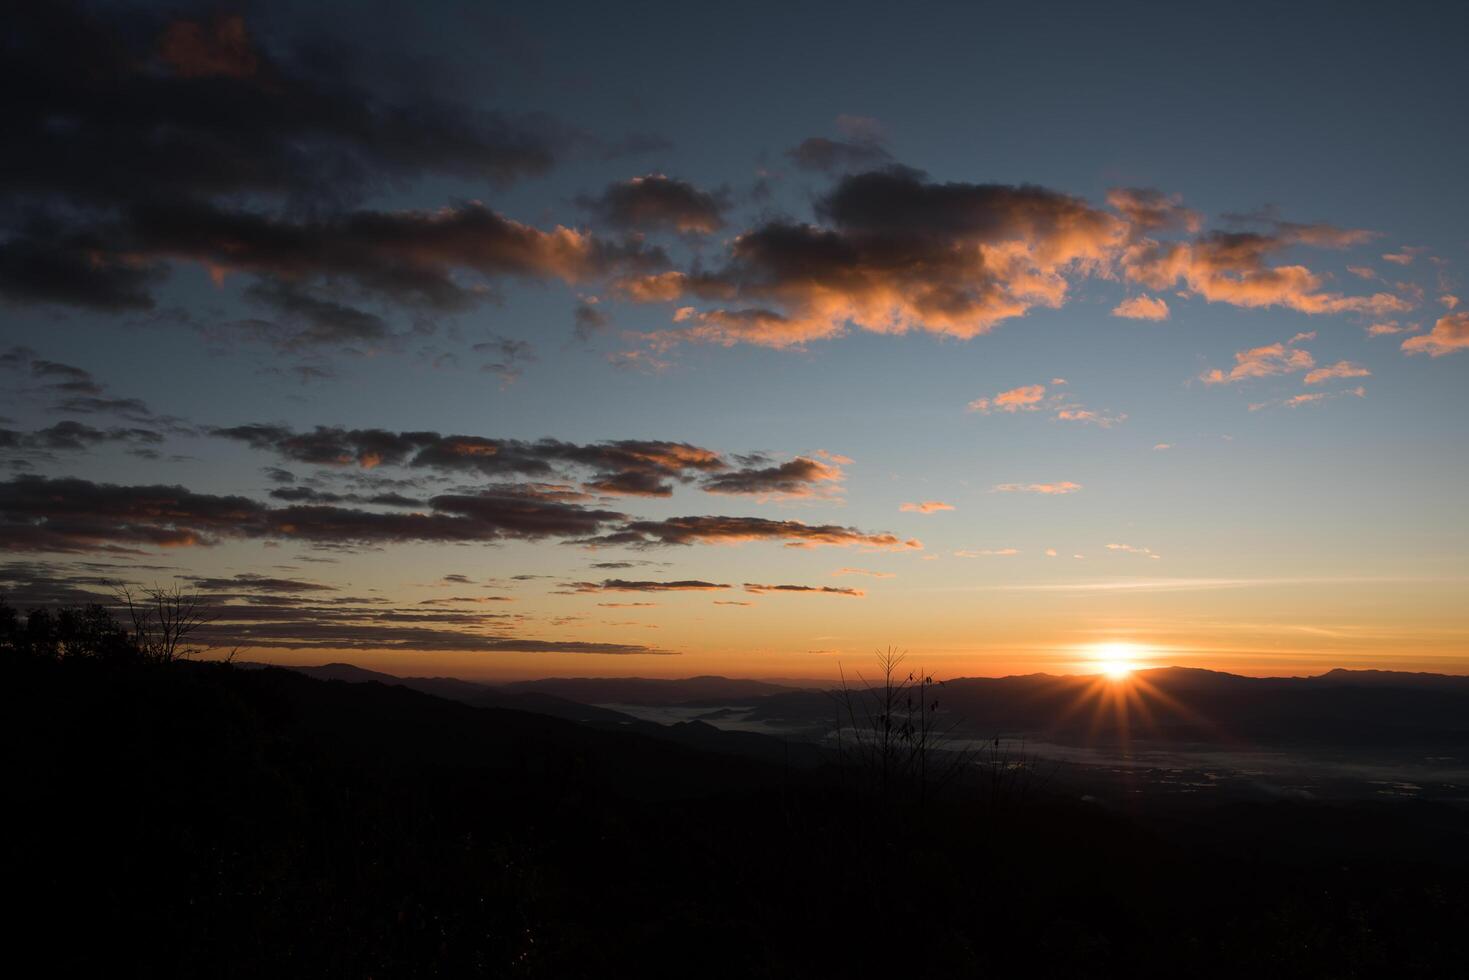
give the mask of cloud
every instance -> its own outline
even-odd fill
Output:
[[[728,584],[720,584],[697,580],[661,581],[645,581],[614,579],[605,579],[600,582],[576,582],[573,586],[577,592],[658,592],[681,591],[712,591],[731,588]]]
[[[1032,483],[1028,484],[1010,483],[994,485],[993,492],[1016,492],[1049,495],[1060,495],[1073,493],[1082,490],[1082,484],[1066,481],[1055,483]]]
[[[775,593],[791,593],[837,595],[853,597],[864,597],[866,592],[856,589],[824,586],[791,585],[787,584],[775,585],[744,583],[743,587],[745,591],[756,594]]]
[[[1404,326],[1395,321],[1373,323],[1367,329],[1368,337],[1374,337],[1397,334],[1413,330],[1413,326]]]
[[[684,337],[724,344],[742,342],[785,348],[841,333],[849,323],[873,332],[894,333],[918,330],[972,338],[1037,305],[1058,307],[1067,295],[1067,272],[1099,267],[1123,234],[1120,220],[1073,197],[1033,186],[930,182],[917,172],[898,167],[844,176],[816,205],[827,226],[774,220],[737,236],[724,269],[679,277],[680,295],[713,302],[737,301],[746,305],[700,310],[690,306],[680,313]]]
[[[991,397],[982,397],[969,403],[967,410],[984,414],[1048,411],[1056,421],[1072,421],[1095,424],[1108,428],[1127,419],[1126,413],[1112,413],[1087,409],[1063,392],[1050,392],[1046,384],[1032,384],[1001,392]],[[1050,381],[1051,386],[1059,387],[1068,384],[1064,379],[1055,378]]]
[[[250,573],[241,573],[229,578],[219,578],[192,576],[185,577],[191,588],[209,592],[230,591],[242,591],[281,594],[297,594],[330,591],[338,591],[332,586],[300,580],[264,576]]]
[[[83,451],[104,443],[128,443],[147,446],[163,444],[164,434],[151,429],[115,427],[103,430],[71,420],[65,420],[42,429],[26,432],[0,428],[0,448],[10,450],[35,451],[43,454],[58,451]]]
[[[684,234],[711,234],[723,228],[722,214],[730,207],[726,192],[712,193],[700,190],[688,182],[657,173],[611,184],[597,197],[579,196],[577,203],[594,214],[603,223],[616,229],[646,231],[672,231]]]
[[[1140,547],[1127,544],[1117,543],[1110,543],[1105,546],[1110,551],[1128,553],[1147,557],[1151,559],[1157,559],[1162,557],[1147,547]]]
[[[1446,309],[1453,310],[1458,306],[1460,301],[1458,296],[1450,294],[1444,294],[1439,297],[1440,302]]]
[[[1415,247],[1405,246],[1397,252],[1382,254],[1381,259],[1400,266],[1407,266],[1412,264],[1416,256],[1427,251],[1426,247],[1419,246]]]
[[[1282,225],[1288,230],[1271,233],[1210,231],[1189,241],[1161,243],[1148,238],[1128,245],[1119,260],[1124,278],[1155,290],[1173,289],[1180,283],[1208,301],[1250,308],[1281,306],[1309,314],[1354,313],[1384,314],[1410,309],[1413,303],[1390,293],[1351,297],[1323,290],[1323,280],[1304,265],[1269,265],[1270,257],[1296,243],[1336,248],[1364,233],[1345,232],[1325,226]]]
[[[242,496],[195,493],[181,486],[96,484],[82,479],[22,476],[0,484],[0,550],[63,552],[135,550],[139,547],[207,546],[233,538],[291,540],[312,544],[355,544],[425,542],[459,543],[586,536],[625,519],[625,514],[585,507],[560,493],[526,485],[491,485],[473,493],[441,494],[428,499],[426,512],[392,513],[316,504],[273,507]]]
[[[1126,413],[1111,414],[1077,407],[1062,407],[1057,409],[1055,417],[1058,421],[1073,421],[1098,425],[1103,428],[1109,428],[1126,420]]]
[[[1401,345],[1402,350],[1409,354],[1427,354],[1431,357],[1437,357],[1453,353],[1469,347],[1469,311],[1446,315],[1439,318],[1430,332],[1424,335],[1407,339]]]
[[[968,404],[969,410],[987,414],[997,411],[1002,411],[1010,413],[1039,410],[1045,406],[1047,387],[1043,384],[1035,384],[1020,387],[999,393],[991,398],[980,398]]]
[[[632,239],[613,243],[570,227],[537,230],[469,202],[429,211],[378,211],[354,206],[368,196],[428,178],[446,178],[495,187],[542,173],[593,140],[543,115],[513,115],[455,100],[455,94],[421,82],[388,97],[382,65],[337,42],[324,68],[321,47],[276,34],[279,46],[265,45],[238,14],[170,21],[147,9],[43,3],[14,16],[1,107],[11,126],[6,185],[0,200],[0,294],[14,302],[62,304],[111,313],[153,309],[156,288],[179,262],[198,263],[221,285],[234,273],[252,277],[246,292],[281,321],[241,320],[235,327],[284,347],[381,342],[397,336],[380,311],[363,308],[364,301],[439,313],[466,309],[495,295],[490,280],[504,276],[580,281],[608,274],[647,274],[667,263],[661,253]]]
[[[1202,215],[1182,207],[1182,196],[1175,194],[1169,195],[1155,189],[1137,188],[1112,188],[1107,195],[1107,204],[1122,213],[1137,232],[1176,231],[1198,232],[1202,225]]]
[[[782,542],[786,547],[805,548],[824,546],[857,547],[872,550],[921,550],[922,543],[913,539],[903,540],[889,533],[866,533],[855,528],[836,525],[810,525],[796,520],[780,520],[752,517],[691,516],[652,520],[629,521],[607,534],[585,539],[578,543],[596,546],[619,545],[643,548],[692,544],[696,543],[737,544],[753,541]]]
[[[831,573],[834,577],[839,577],[849,575],[860,575],[878,578],[891,578],[895,577],[895,573],[875,571],[871,570],[853,567],[844,567],[836,570]]]
[[[672,655],[672,651],[636,644],[574,641],[516,635],[511,629],[524,618],[516,615],[470,611],[394,608],[381,599],[328,595],[318,592],[239,590],[240,583],[269,581],[263,577],[243,574],[236,579],[219,581],[220,586],[236,591],[210,591],[207,602],[211,621],[196,636],[205,645],[253,648],[387,650],[404,652],[455,651],[474,653],[565,653],[611,655]],[[161,566],[108,566],[105,576],[48,563],[45,570],[13,563],[0,566],[0,579],[8,598],[25,605],[94,602],[110,605],[115,601],[111,593],[98,593],[87,586],[110,586],[119,572],[124,575]]]
[[[905,502],[900,505],[900,511],[927,514],[943,511],[951,511],[955,509],[952,505],[939,501],[928,500],[919,502]]]
[[[1331,392],[1319,392],[1298,394],[1279,401],[1269,401],[1249,404],[1248,409],[1253,412],[1277,405],[1289,408],[1295,408],[1307,405],[1316,404],[1332,399],[1344,396],[1351,396],[1361,398],[1366,398],[1366,389],[1362,386]]]
[[[868,117],[843,115],[837,118],[837,127],[845,138],[838,140],[821,137],[810,137],[786,152],[786,156],[801,170],[817,171],[829,174],[870,169],[891,164],[892,158],[883,145],[884,137],[880,123]]]
[[[512,384],[522,376],[525,364],[535,362],[537,358],[533,347],[529,342],[500,336],[496,336],[489,340],[473,344],[471,350],[495,359],[482,364],[479,370],[499,376],[504,387]],[[578,306],[578,313],[586,307]]]
[[[801,498],[819,496],[836,490],[845,476],[839,465],[805,457],[797,457],[787,462],[765,466],[753,465],[710,476],[702,480],[701,487],[708,492],[721,494],[766,495]]]
[[[298,432],[284,425],[262,423],[211,429],[216,437],[235,440],[293,461],[324,466],[397,466],[500,477],[511,475],[539,478],[557,477],[563,469],[589,472],[584,486],[601,493],[642,496],[670,496],[673,482],[688,482],[701,474],[726,471],[731,465],[719,453],[685,443],[650,440],[624,440],[580,445],[551,439],[525,441],[420,431],[408,432],[319,426],[309,432]]]
[[[1354,297],[1326,290],[1323,278],[1301,264],[1272,264],[1277,255],[1292,247],[1345,248],[1370,240],[1372,232],[1256,217],[1268,231],[1199,231],[1200,220],[1173,197],[1142,189],[1113,192],[1111,212],[1072,196],[1037,186],[932,182],[921,172],[898,166],[843,175],[832,190],[815,201],[816,224],[784,219],[759,224],[732,239],[725,265],[623,279],[618,289],[630,298],[662,302],[682,301],[663,345],[686,341],[792,347],[841,334],[853,327],[883,334],[920,330],[969,339],[1036,308],[1062,307],[1075,280],[1089,276],[1116,278],[1157,291],[1183,288],[1210,301],[1248,307],[1284,306],[1308,313],[1390,313],[1411,308],[1414,300],[1386,292]],[[1117,311],[1162,315],[1166,301],[1145,296],[1123,301]],[[1189,239],[1159,241],[1152,233],[1185,230]]]
[[[707,493],[799,498],[825,496],[837,490],[844,476],[837,457],[822,452],[776,464],[762,454],[729,458],[715,451],[686,443],[654,440],[621,440],[581,445],[550,439],[527,441],[419,431],[409,432],[320,426],[303,433],[279,424],[258,423],[210,430],[214,436],[239,441],[294,461],[332,467],[355,466],[366,468],[393,466],[451,472],[470,472],[492,477],[515,476],[569,479],[580,473],[586,491],[625,496],[670,496],[675,484],[696,482]]]
[[[1371,372],[1364,366],[1343,360],[1332,365],[1315,369],[1306,374],[1304,381],[1306,385],[1315,385],[1331,379],[1345,379],[1371,376]]]
[[[1212,369],[1199,376],[1207,384],[1224,384],[1249,379],[1307,371],[1315,367],[1315,361],[1310,353],[1293,345],[1304,340],[1315,339],[1313,334],[1298,334],[1288,342],[1266,345],[1237,352],[1235,356],[1236,365],[1227,373],[1219,369]]]
[[[1175,448],[1175,444],[1169,443],[1160,443],[1153,445],[1153,451],[1167,451]]]
[[[1019,550],[1011,547],[996,549],[957,550],[953,552],[954,557],[967,558],[996,556],[1001,557],[1009,557],[1019,554]]]
[[[1112,309],[1112,315],[1124,318],[1160,321],[1169,319],[1169,307],[1163,299],[1140,295],[1125,300]]]

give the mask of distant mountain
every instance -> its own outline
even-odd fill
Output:
[[[371,683],[403,688],[476,707],[541,715],[598,729],[630,733],[714,753],[803,768],[819,765],[823,759],[819,750],[811,744],[787,745],[784,739],[758,733],[725,731],[697,720],[665,726],[593,704],[573,700],[535,689],[541,682],[495,687],[452,678],[434,677],[399,677],[341,662],[315,666],[295,666],[284,668],[320,680],[359,684]],[[706,692],[720,687],[712,682],[726,682],[732,690],[740,690],[743,685],[755,684],[765,691],[782,691],[786,688],[755,682],[729,681],[724,678],[693,678],[686,682],[643,682],[654,683],[691,684],[691,688],[662,688],[663,695],[682,690]],[[235,666],[260,670],[270,665],[243,662]]]
[[[1013,735],[1078,744],[1122,741],[1138,738],[1229,747],[1292,745],[1324,748],[1421,749],[1447,753],[1469,752],[1469,677],[1370,671],[1333,671],[1323,676],[1302,678],[1256,678],[1191,668],[1170,667],[1139,671],[1120,681],[1098,676],[1027,675],[998,678],[960,678],[943,683],[932,694],[949,723],[980,736]],[[748,719],[786,727],[831,725],[835,713],[831,696],[810,691],[771,695],[754,703]]]
[[[697,676],[683,679],[613,678],[553,678],[509,683],[501,686],[504,691],[534,691],[588,704],[670,705],[760,697],[798,690],[786,685],[753,680],[733,679],[720,676]]]
[[[347,663],[336,662],[317,666],[286,666],[286,668],[321,680],[336,680],[351,683],[375,682],[390,685],[396,685],[451,700],[473,702],[482,697],[491,689],[486,685],[449,677],[403,677],[366,669]],[[254,663],[245,663],[235,665],[247,668],[262,668],[268,666],[280,666]]]
[[[1320,685],[1384,687],[1469,690],[1469,676],[1416,672],[1389,671],[1373,669],[1351,670],[1338,668],[1308,680]]]

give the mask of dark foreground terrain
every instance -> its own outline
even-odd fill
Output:
[[[527,711],[475,706],[392,685],[318,680],[293,671],[107,656],[42,656],[13,644],[3,651],[3,690],[10,960],[40,964],[43,975],[251,976],[804,977],[827,976],[1462,977],[1469,959],[1469,813],[1456,804],[1399,799],[1343,804],[1272,802],[1118,812],[1036,785],[961,776],[942,788],[879,782],[833,765],[792,766]]]

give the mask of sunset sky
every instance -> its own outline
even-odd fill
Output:
[[[315,4],[220,6],[52,3],[16,11],[5,28],[0,80],[7,134],[0,180],[0,590],[12,606],[87,601],[119,582],[199,589],[216,609],[209,639],[245,659],[480,678],[697,674],[826,679],[892,644],[942,676],[1087,671],[1109,658],[1277,675],[1361,667],[1469,673],[1469,232],[1466,9],[1449,5],[1229,4],[1203,12],[1153,4]]]

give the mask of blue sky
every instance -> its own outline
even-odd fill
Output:
[[[954,674],[1084,669],[1100,644],[1130,643],[1135,658],[1275,674],[1366,664],[1464,671],[1466,375],[1466,136],[1455,123],[1465,89],[1464,12],[1436,5],[1237,5],[1203,12],[1166,5],[474,5],[249,4],[237,10],[62,5],[24,21],[12,37],[12,109],[31,137],[4,181],[0,270],[8,372],[0,533],[13,603],[77,599],[113,580],[210,585],[223,613],[214,639],[265,659],[347,658],[400,672],[828,675],[840,659],[896,642]],[[627,538],[630,525],[693,515],[848,528],[851,538],[801,548],[786,528],[684,542]],[[377,466],[307,457],[290,439],[321,426],[356,448],[370,429],[399,435],[413,452]],[[477,438],[536,458],[513,470],[423,462],[424,435]],[[638,441],[643,460],[621,476],[664,480],[656,493],[608,488],[591,456]],[[66,407],[84,384],[92,397],[142,399],[147,411]],[[674,443],[712,454],[706,468],[659,469]],[[129,489],[164,486],[196,494],[172,511]],[[524,524],[521,507],[551,508],[577,531]],[[391,608],[436,637],[383,628]],[[221,521],[222,498],[250,500],[250,513]],[[1118,314],[1139,298],[1157,306],[1151,320]],[[739,477],[739,492],[707,490],[717,473]],[[451,240],[435,237],[450,219],[471,222]],[[68,443],[54,425],[89,426]]]

